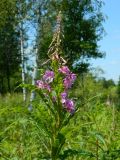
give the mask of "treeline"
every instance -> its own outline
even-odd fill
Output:
[[[101,76],[100,77],[96,76],[94,72],[89,71],[88,73],[84,73],[78,77],[78,78],[75,89],[74,88],[73,96],[77,97],[83,104],[90,101],[94,103],[95,102],[96,104],[96,100],[108,106],[110,106],[115,105],[118,110],[120,109],[120,78],[117,84],[111,79],[108,80]]]

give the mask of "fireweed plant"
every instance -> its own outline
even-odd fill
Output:
[[[75,105],[73,100],[68,98],[69,89],[71,88],[73,84],[76,79],[76,75],[74,73],[70,72],[69,68],[66,66],[61,66],[58,70],[57,72],[48,70],[46,70],[42,78],[42,79],[36,81],[36,87],[37,85],[38,89],[43,90],[41,91],[45,93],[43,94],[47,97],[49,96],[53,102],[54,103],[58,105],[59,110],[64,111],[62,112],[66,111],[70,113],[70,114],[74,114],[75,110]],[[57,89],[56,87],[57,85]]]
[[[62,129],[68,125],[70,119],[74,116],[75,112],[76,112],[75,103],[73,99],[69,97],[69,93],[76,79],[76,74],[72,73],[68,67],[67,65],[61,65],[58,60],[54,57],[52,60],[51,66],[51,70],[46,70],[40,79],[36,81],[36,90],[39,94],[41,96],[42,100],[45,104],[46,105],[49,112],[49,114],[52,118],[51,127],[50,131],[51,133],[49,149],[50,150],[50,154],[48,158],[50,158],[53,160],[59,158],[60,153],[66,141],[65,135],[62,133]]]
[[[64,153],[67,149],[70,150],[66,146],[66,140],[67,142],[66,134],[67,134],[65,129],[66,129],[69,123],[71,118],[74,117],[75,113],[77,112],[76,110],[76,106],[74,101],[73,98],[70,98],[69,93],[76,79],[76,74],[72,73],[66,64],[66,62],[61,55],[61,53],[62,55],[60,41],[61,43],[60,35],[61,31],[60,29],[61,15],[59,14],[57,18],[57,22],[58,26],[57,25],[57,30],[54,35],[51,43],[49,48],[48,55],[50,64],[49,67],[51,69],[45,71],[42,75],[42,77],[36,81],[36,85],[34,86],[36,91],[39,94],[44,105],[43,107],[45,108],[48,116],[46,119],[42,120],[45,124],[42,128],[43,131],[44,129],[45,135],[45,139],[44,137],[45,145],[44,144],[45,148],[44,150],[43,148],[43,155],[39,158],[47,159],[51,160],[64,159],[66,158]],[[47,151],[45,153],[44,151],[45,149]]]

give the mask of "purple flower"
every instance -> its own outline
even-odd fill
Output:
[[[61,98],[65,99],[67,97],[67,93],[66,92],[62,92],[61,94]]]
[[[69,74],[69,75],[72,82],[74,82],[76,79],[76,74],[72,73]]]
[[[73,113],[75,110],[75,106],[73,101],[69,99],[68,98],[65,102],[65,107],[68,112]]]
[[[67,94],[66,92],[62,92],[61,95],[61,103],[64,104],[66,102]]]
[[[66,66],[62,66],[62,67],[58,69],[58,71],[66,75],[67,74],[71,73],[70,72],[69,68]]]
[[[64,91],[60,94],[61,105],[63,106],[65,110],[69,112],[71,114],[73,114],[75,111],[75,105],[73,101],[69,99],[68,98],[68,94],[67,92],[69,88],[71,88],[72,85],[76,79],[76,74],[72,73],[67,66],[63,66],[58,70],[61,74],[62,72],[64,76],[63,83],[64,87]],[[48,92],[52,92],[51,93],[50,95],[52,94],[51,100],[54,102],[52,103],[57,102],[57,98],[56,93],[53,89],[51,91],[51,88],[50,83],[53,82],[55,76],[53,71],[51,71],[47,70],[44,75],[43,74],[42,80],[38,80],[36,81],[36,85],[38,88],[46,90],[47,92],[43,92],[48,94],[46,95],[45,96],[46,99],[49,94],[49,93]]]
[[[67,89],[71,88],[71,87],[74,82],[76,78],[76,75],[73,73],[71,73],[65,77],[63,81],[63,82],[65,89]]]
[[[49,84],[44,83],[44,89],[46,89],[50,92],[51,92],[51,88]]]
[[[51,83],[53,81],[54,77],[54,72],[52,71],[46,71],[44,75],[43,76],[43,80],[48,83]]]
[[[61,103],[62,103],[64,108],[69,112],[72,114],[75,112],[75,106],[73,101],[69,99],[67,99],[67,93],[66,92],[62,92],[61,95]]]
[[[41,89],[47,89],[50,93],[51,89],[50,85],[49,85],[45,83],[41,80],[37,80],[36,82],[36,86]]]
[[[44,87],[44,82],[41,80],[37,80],[36,83],[37,87],[43,89]]]
[[[64,78],[63,82],[65,89],[71,88],[72,82],[71,84],[71,80],[67,77],[65,78]]]

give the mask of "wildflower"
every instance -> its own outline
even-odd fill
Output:
[[[41,89],[47,89],[50,93],[51,89],[51,88],[49,84],[45,83],[41,80],[37,80],[36,82],[36,86]]]
[[[75,112],[75,106],[73,101],[69,99],[68,100],[68,96],[67,92],[69,88],[71,88],[72,85],[76,79],[76,74],[72,73],[67,66],[62,66],[58,71],[64,74],[63,84],[64,86],[64,90],[65,88],[64,92],[63,92],[60,94],[61,102],[63,106],[66,110],[72,114]],[[57,98],[56,93],[53,89],[52,91],[51,88],[50,83],[53,82],[54,78],[54,72],[52,71],[47,70],[44,75],[43,74],[42,80],[37,80],[36,83],[37,87],[41,89],[44,89],[50,92],[51,92],[52,96],[51,98],[52,98],[53,103],[57,101]],[[46,97],[49,95],[44,96]]]
[[[63,105],[65,109],[66,107],[66,110],[72,114],[73,114],[75,110],[75,106],[73,101],[69,99],[67,99],[67,93],[66,92],[62,92],[61,95],[61,102]]]
[[[75,106],[73,101],[69,99],[68,98],[65,102],[65,107],[68,112],[73,113],[75,110]]]
[[[76,75],[73,73],[71,73],[65,77],[63,81],[63,82],[65,89],[67,89],[71,88],[71,87],[74,82],[76,78]]]
[[[70,77],[69,77],[71,80],[73,84],[76,79],[76,74],[72,73],[69,74]]]
[[[54,77],[54,72],[52,71],[46,71],[44,75],[43,76],[43,80],[48,83],[51,83],[53,81]]]
[[[41,80],[37,80],[36,83],[37,87],[43,89],[44,87],[44,82]]]
[[[66,75],[70,73],[70,71],[68,67],[66,66],[62,66],[62,67],[58,69],[58,71]]]
[[[62,92],[61,95],[61,103],[64,104],[66,102],[67,94],[66,92]]]
[[[62,92],[61,95],[61,96],[64,100],[67,96],[67,93],[66,92]]]
[[[44,89],[46,89],[50,92],[51,92],[51,88],[49,84],[45,83],[44,84]]]

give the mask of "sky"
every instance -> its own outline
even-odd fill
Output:
[[[105,6],[103,6],[103,13],[108,17],[103,25],[106,32],[106,34],[100,42],[100,50],[105,52],[106,53],[106,57],[102,59],[93,60],[92,62],[92,66],[95,67],[99,67],[104,70],[103,78],[104,77],[107,79],[112,79],[117,82],[120,75],[120,0],[104,0],[105,4]]]

